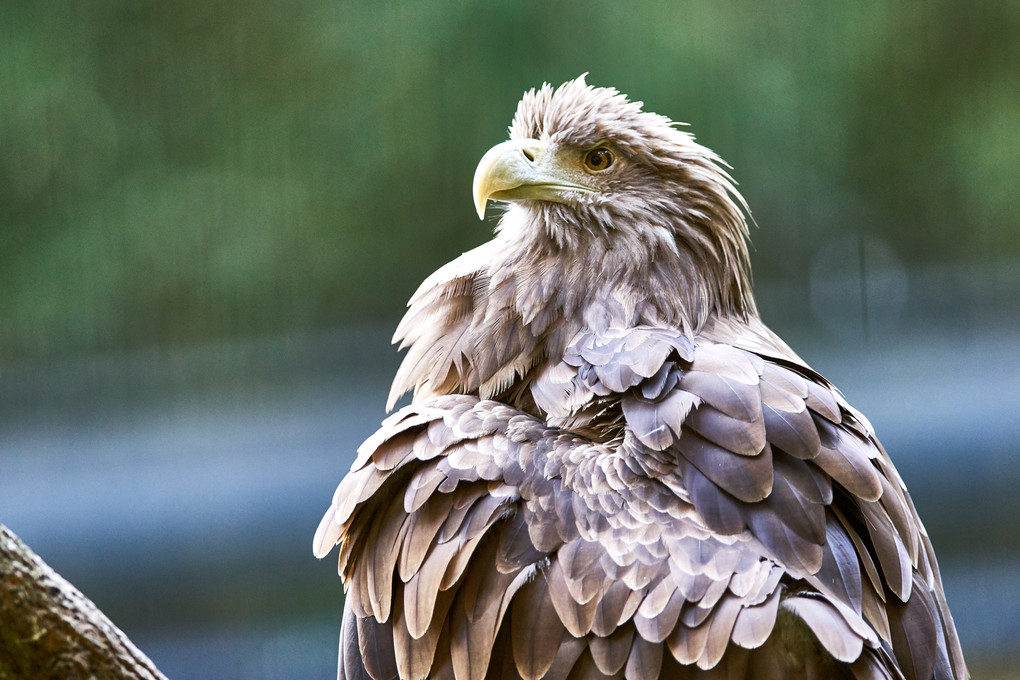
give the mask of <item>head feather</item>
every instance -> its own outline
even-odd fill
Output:
[[[495,240],[468,253],[430,277],[414,297],[395,337],[410,348],[394,382],[391,401],[411,387],[421,396],[461,391],[496,396],[549,357],[559,357],[576,333],[654,325],[678,328],[692,338],[715,316],[745,322],[757,317],[749,279],[746,207],[719,157],[666,117],[649,112],[614,89],[589,86],[582,76],[555,89],[547,84],[524,95],[509,131],[512,139],[538,139],[555,148],[571,147],[579,160],[584,150],[602,144],[612,147],[620,160],[614,172],[604,175],[597,191],[564,201],[514,200],[502,215]]]
[[[686,281],[689,291],[698,291],[699,311],[687,310],[692,324],[699,327],[713,311],[745,317],[756,314],[750,283],[747,207],[722,159],[669,118],[642,109],[642,102],[630,100],[614,88],[589,86],[583,75],[554,89],[549,83],[524,93],[509,131],[512,139],[539,139],[551,144],[585,149],[607,143],[629,164],[601,195],[580,197],[574,205],[531,202],[521,207],[530,214],[530,219],[515,219],[512,206],[503,225],[528,223],[528,233],[542,237],[557,247],[589,249],[591,238],[599,239],[615,250],[626,249],[632,253],[635,267],[665,257],[672,266],[694,267]]]

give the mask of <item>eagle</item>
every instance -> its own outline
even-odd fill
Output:
[[[583,76],[555,88],[547,84],[524,94],[505,140],[483,155],[473,180],[474,204],[481,219],[490,200],[506,204],[492,239],[436,270],[414,293],[394,338],[407,352],[393,382],[388,409],[409,390],[414,397],[365,441],[314,535],[314,553],[321,558],[339,544],[339,570],[346,592],[341,626],[339,677],[349,680],[679,678],[847,678],[960,679],[968,676],[931,543],[898,472],[865,418],[761,321],[752,292],[747,244],[749,212],[721,158],[668,118],[651,112],[613,88],[589,86]]]

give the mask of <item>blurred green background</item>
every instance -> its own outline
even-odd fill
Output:
[[[761,228],[754,233],[756,280],[801,279],[817,247],[851,230],[880,235],[906,264],[991,261],[1020,256],[1020,213],[1016,209],[1020,115],[1020,5],[1015,2],[693,3],[246,2],[223,0],[199,2],[4,2],[0,24],[0,358],[8,359],[331,327],[355,319],[392,319],[419,280],[453,253],[485,239],[489,230],[472,218],[469,187],[474,164],[487,147],[501,140],[522,90],[590,72],[589,82],[617,87],[657,111],[690,124],[700,140],[728,159]]]
[[[973,609],[971,632],[961,632],[986,674],[1019,659],[999,643],[1020,629],[1016,613],[994,621],[973,602],[997,577],[1007,586],[1018,561],[1017,432],[1020,320],[1020,4],[1014,0],[893,2],[516,2],[174,1],[0,1],[0,448],[1,518],[77,583],[130,632],[150,641],[163,668],[262,641],[245,677],[292,677],[298,656],[310,678],[335,660],[333,639],[340,590],[329,564],[307,563],[310,536],[359,439],[374,429],[397,355],[385,344],[408,296],[428,273],[492,233],[472,212],[469,183],[479,156],[504,137],[521,92],[547,81],[557,84],[587,71],[589,83],[616,87],[681,122],[729,162],[755,217],[753,267],[765,320],[832,379],[905,451],[898,460],[939,548],[962,574],[954,611]],[[83,507],[107,502],[71,533],[58,509],[67,492]],[[253,476],[224,515],[215,515],[215,498],[240,471]],[[272,613],[285,612],[293,624],[283,636],[257,637],[246,626],[275,631]],[[253,469],[277,478],[305,470],[316,483],[295,476],[289,486],[260,486]],[[149,480],[182,472],[183,497],[163,482],[155,505]],[[153,523],[116,524],[142,498]],[[157,555],[172,545],[175,555],[136,563],[138,540]],[[160,599],[150,580],[171,575],[177,585]],[[199,514],[186,529],[165,524],[189,509]],[[220,648],[202,631],[213,621],[224,634]],[[117,506],[112,499],[125,488],[143,489]],[[933,437],[932,422],[962,426]],[[66,465],[83,476],[53,480]],[[300,621],[321,621],[310,638]],[[188,643],[165,631],[170,620]]]

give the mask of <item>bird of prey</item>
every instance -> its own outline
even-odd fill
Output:
[[[509,137],[483,155],[474,177],[474,202],[481,217],[489,200],[507,203],[493,239],[440,268],[415,291],[394,337],[408,351],[393,383],[389,405],[410,389],[414,397],[361,446],[313,540],[317,557],[339,545],[339,570],[347,591],[340,634],[340,679],[627,678],[904,678],[912,680],[966,678],[967,672],[930,541],[899,475],[866,419],[760,321],[749,277],[747,208],[720,158],[674,124],[611,88],[591,87],[581,77],[555,89],[547,85],[523,95]]]

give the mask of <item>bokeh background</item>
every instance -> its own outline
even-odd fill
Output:
[[[764,319],[869,416],[906,479],[939,553],[948,597],[976,677],[1020,677],[1020,279],[1020,4],[1016,0],[822,3],[805,0],[754,2],[431,2],[107,0],[0,1],[0,519],[102,607],[172,677],[260,678],[331,677],[342,595],[333,557],[317,563],[311,556],[311,535],[357,445],[378,424],[398,354],[388,341],[405,301],[423,276],[492,233],[473,213],[469,189],[475,163],[504,134],[522,90],[586,73],[593,84],[616,86],[653,110],[690,123],[698,138],[729,161],[755,216],[753,264]]]

